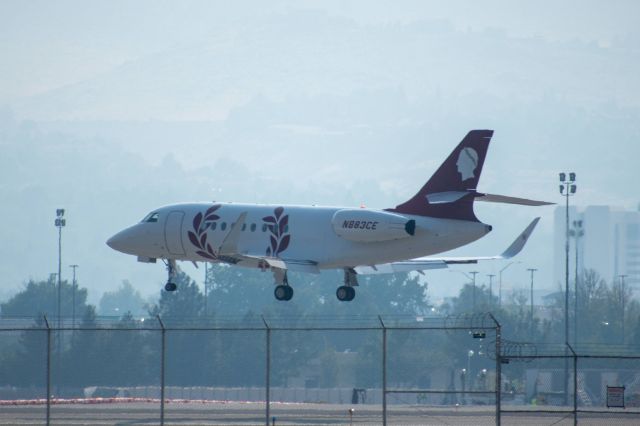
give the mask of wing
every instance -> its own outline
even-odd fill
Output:
[[[409,272],[416,271],[420,272],[433,269],[443,269],[452,264],[474,264],[479,261],[490,260],[508,259],[514,257],[522,250],[532,233],[540,219],[539,217],[533,220],[502,254],[496,256],[474,257],[441,257],[443,258],[430,257],[420,258],[397,262],[375,265],[364,265],[353,268],[357,274],[380,274],[400,272]]]
[[[310,260],[284,259],[266,256],[236,253],[235,253],[218,256],[220,260],[226,263],[247,267],[251,267],[258,268],[267,266],[273,269],[289,270],[289,271],[319,274],[320,271],[316,262]]]

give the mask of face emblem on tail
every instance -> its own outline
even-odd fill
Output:
[[[478,165],[478,155],[474,148],[466,147],[461,150],[456,164],[458,173],[460,173],[462,181],[465,181],[476,176],[474,173]]]

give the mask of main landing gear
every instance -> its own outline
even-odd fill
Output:
[[[273,272],[276,283],[276,287],[274,293],[275,298],[279,301],[288,301],[292,298],[294,293],[293,288],[289,286],[287,277],[286,270],[280,269],[273,269]]]
[[[177,289],[177,285],[172,281],[177,274],[177,270],[178,270],[177,266],[176,261],[172,259],[168,259],[166,263],[168,278],[167,282],[164,287],[165,291],[169,292],[173,292]]]
[[[287,284],[288,285],[279,285],[275,287],[274,294],[275,298],[280,301],[289,301],[293,296],[293,288]]]
[[[336,292],[336,296],[339,301],[352,301],[355,297],[355,291],[354,287],[359,285],[357,280],[357,276],[354,270],[350,268],[345,268],[344,273],[344,285],[339,287]]]
[[[293,288],[289,285],[286,270],[282,269],[272,268],[276,286],[274,290],[274,296],[279,301],[288,301],[292,299],[294,293]],[[357,273],[351,268],[345,268],[344,273],[344,285],[340,286],[336,291],[336,296],[339,301],[352,301],[355,297],[356,292],[354,287],[359,285],[357,279]]]

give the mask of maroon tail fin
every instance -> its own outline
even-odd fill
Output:
[[[414,215],[478,221],[473,211],[473,204],[477,186],[493,131],[489,130],[471,130],[418,193],[409,200],[388,211]]]

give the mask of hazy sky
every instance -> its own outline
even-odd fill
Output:
[[[0,102],[48,90],[95,76],[127,61],[134,60],[142,55],[177,47],[211,36],[216,36],[242,22],[254,22],[273,14],[284,14],[302,10],[352,19],[359,23],[391,25],[428,21],[440,21],[460,31],[497,30],[513,37],[538,37],[553,41],[582,41],[604,46],[622,45],[637,51],[640,39],[637,28],[640,5],[636,0],[622,0],[607,2],[588,0],[520,2],[506,1],[405,1],[383,2],[357,1],[272,1],[268,2],[156,1],[101,1],[93,2],[71,1],[4,1],[0,5],[0,17],[2,62],[0,70],[4,77],[0,83]]]
[[[390,206],[411,197],[470,128],[492,128],[496,130],[480,185],[483,191],[557,201],[557,171],[577,171],[580,185],[578,204],[612,204],[635,210],[640,200],[637,189],[640,128],[640,56],[639,3],[635,1],[580,1],[555,2],[467,1],[429,2],[309,1],[305,2],[115,1],[2,1],[0,7],[0,196],[6,201],[0,240],[13,242],[0,248],[0,273],[8,281],[3,294],[14,292],[26,278],[45,278],[55,269],[56,231],[50,222],[57,206],[65,206],[70,214],[65,259],[78,264],[93,301],[128,278],[145,294],[157,293],[164,278],[161,266],[143,265],[104,246],[105,239],[158,205],[180,201],[217,199],[245,201]],[[489,237],[461,251],[467,254],[493,254],[501,251],[534,216],[543,215],[539,229],[511,273],[525,283],[527,266],[539,267],[541,282],[551,289],[552,209],[479,205],[478,216],[496,229]],[[440,273],[428,277],[439,297],[446,281],[463,282],[460,274]],[[480,266],[483,275],[499,270],[503,264]]]

